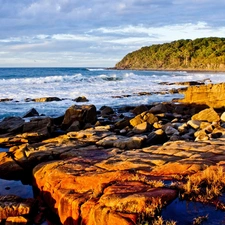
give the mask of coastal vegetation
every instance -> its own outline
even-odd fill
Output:
[[[143,47],[136,51],[130,53],[125,56],[121,61],[116,64],[115,69],[147,69],[170,70],[210,70],[225,71],[225,38],[210,37],[208,38],[200,38],[193,40],[187,39],[185,40],[183,39],[171,42],[172,43],[157,44],[150,46]]]

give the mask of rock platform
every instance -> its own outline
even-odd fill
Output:
[[[161,210],[178,197],[181,191],[177,186],[167,184],[178,181],[187,182],[187,177],[197,174],[211,166],[217,166],[223,169],[225,164],[225,128],[223,111],[217,111],[212,108],[186,104],[167,103],[154,105],[150,107],[144,106],[135,107],[128,117],[108,109],[104,110],[104,114],[97,113],[94,106],[70,107],[64,117],[55,119],[49,118],[37,118],[27,121],[17,118],[13,118],[0,122],[0,146],[9,147],[9,151],[0,153],[0,178],[9,179],[21,179],[32,178],[32,184],[39,189],[39,196],[60,219],[61,223],[67,225],[74,224],[81,225],[110,225],[114,224],[127,225],[141,224],[145,221],[150,221],[160,215]],[[2,217],[1,221],[7,219]]]
[[[178,196],[177,190],[167,187],[162,182],[166,180],[175,180],[179,176],[184,176],[193,174],[205,169],[210,165],[224,165],[225,159],[224,140],[207,143],[186,142],[184,141],[169,142],[161,146],[152,146],[140,149],[130,150],[123,150],[116,148],[107,149],[96,147],[73,149],[61,154],[60,158],[68,158],[63,160],[59,160],[49,163],[43,163],[34,168],[35,185],[40,189],[44,199],[49,205],[60,217],[62,224],[118,224],[135,225],[140,219],[140,215],[146,215],[150,217],[154,217],[159,209],[168,204]]]

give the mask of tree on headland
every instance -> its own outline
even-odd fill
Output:
[[[216,70],[225,71],[225,38],[210,37],[208,38],[199,38],[194,40],[188,39],[185,40],[183,39],[171,42],[171,43],[160,44],[149,46],[143,47],[136,51],[130,53],[125,56],[121,61],[116,64],[115,69],[147,69],[170,70]]]

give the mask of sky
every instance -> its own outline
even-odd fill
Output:
[[[112,67],[124,57],[128,53],[139,49],[144,46],[149,46],[169,42],[180,39],[194,39],[204,37],[225,37],[225,18],[224,14],[225,4],[225,0],[109,0],[0,0],[0,67]]]

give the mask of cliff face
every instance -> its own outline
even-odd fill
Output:
[[[179,102],[187,103],[204,104],[208,105],[210,107],[217,108],[221,108],[225,106],[225,83],[220,83],[218,84],[212,84],[196,86],[189,86],[186,90],[182,90],[181,93],[185,95],[184,99],[179,100]]]

